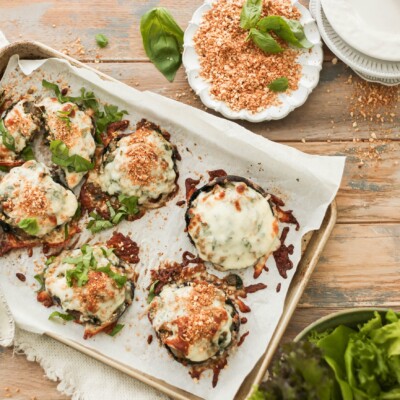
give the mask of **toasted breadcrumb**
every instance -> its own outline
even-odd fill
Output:
[[[210,93],[217,100],[223,101],[234,111],[246,109],[253,113],[259,112],[270,106],[280,104],[278,93],[271,91],[267,86],[276,79],[283,77],[287,77],[289,81],[289,91],[298,89],[298,84],[301,77],[301,66],[297,61],[300,51],[289,48],[286,43],[276,37],[276,39],[286,51],[276,54],[266,54],[251,41],[245,41],[249,32],[240,28],[240,14],[245,0],[220,0],[213,4],[212,8],[205,14],[202,22],[194,38],[195,48],[200,60],[201,69],[200,74],[205,80],[211,83]],[[300,19],[300,12],[292,6],[289,0],[264,1],[263,15],[280,15],[290,19]]]

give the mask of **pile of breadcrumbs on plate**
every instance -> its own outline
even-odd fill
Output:
[[[240,14],[245,0],[220,0],[213,4],[212,8],[204,15],[203,20],[194,38],[195,48],[200,60],[201,69],[200,76],[212,84],[210,92],[213,98],[224,102],[234,111],[246,109],[254,113],[259,112],[272,105],[280,104],[278,93],[272,91],[266,86],[276,79],[287,76],[289,83],[288,91],[298,89],[298,84],[301,77],[301,65],[296,62],[300,52],[291,48],[283,41],[275,36],[275,38],[286,51],[276,54],[266,54],[251,41],[246,41],[248,32],[240,27]],[[300,12],[292,6],[290,0],[278,0],[273,1],[264,1],[262,16],[273,15],[279,15],[294,20],[300,20]]]

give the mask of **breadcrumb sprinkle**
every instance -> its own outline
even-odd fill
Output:
[[[277,37],[274,37],[285,51],[277,54],[266,54],[251,41],[246,41],[248,32],[240,27],[240,14],[245,0],[221,0],[214,3],[211,9],[205,14],[202,22],[194,38],[195,48],[200,60],[201,69],[199,75],[211,84],[210,92],[213,98],[224,102],[234,111],[245,109],[253,113],[257,113],[268,107],[280,104],[278,93],[271,91],[267,86],[276,79],[283,77],[289,78],[289,91],[298,89],[298,84],[301,77],[301,66],[297,61],[300,52],[291,48],[283,41]],[[289,0],[264,1],[263,16],[272,15],[280,15],[292,20],[301,18],[298,10],[293,8]]]

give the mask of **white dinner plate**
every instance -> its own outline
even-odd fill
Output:
[[[364,79],[390,86],[400,84],[400,62],[386,61],[380,60],[366,55],[353,48],[338,35],[329,22],[322,8],[320,0],[310,0],[310,11],[317,22],[319,31],[327,47],[340,59],[354,70],[359,75]]]
[[[330,23],[339,36],[355,49],[369,56],[383,60],[392,61],[400,61],[400,0],[320,0],[325,14]]]
[[[278,94],[282,104],[275,106],[271,106],[257,113],[252,113],[248,110],[235,111],[228,107],[226,103],[215,99],[211,96],[210,91],[211,84],[200,76],[200,61],[195,49],[193,38],[201,23],[204,13],[211,9],[213,3],[219,0],[205,0],[204,4],[199,8],[194,13],[184,36],[184,43],[183,62],[190,86],[199,97],[205,106],[218,112],[230,119],[238,119],[247,120],[251,122],[258,122],[270,120],[275,120],[283,118],[296,108],[304,104],[309,95],[319,82],[320,72],[322,68],[323,56],[321,38],[316,24],[309,11],[296,0],[292,0],[292,4],[300,11],[301,15],[300,21],[304,27],[304,31],[307,38],[314,46],[309,50],[299,50],[298,62],[302,67],[302,76],[299,82],[299,86],[298,90],[287,93]]]

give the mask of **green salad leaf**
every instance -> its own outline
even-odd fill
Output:
[[[334,396],[334,388],[335,382],[333,373],[325,363],[322,352],[313,344],[305,340],[298,343],[289,343],[282,346],[281,351],[273,363],[270,372],[270,379],[260,385],[258,389],[253,393],[249,400],[298,400],[302,399],[313,400],[331,400],[336,399]]]
[[[109,42],[107,37],[103,34],[96,34],[95,37],[96,42],[99,47],[103,48],[107,46]]]
[[[261,16],[263,3],[263,0],[246,0],[243,6],[240,17],[240,24],[241,28],[246,29],[250,29],[256,27],[257,24]]]
[[[273,15],[262,18],[258,23],[257,27],[261,32],[266,33],[272,30],[277,36],[296,47],[301,48],[310,48],[314,45],[309,42],[306,38],[303,27],[299,21],[293,20],[289,20],[280,16]]]
[[[171,82],[174,80],[176,73],[182,62],[183,38],[183,32],[170,13],[167,9],[161,7],[157,7],[150,10],[141,17],[140,28],[145,51],[150,60],[163,75]]]
[[[30,235],[34,236],[35,235],[39,232],[39,225],[36,218],[24,218],[26,219],[22,219],[18,224],[19,229],[20,228]]]
[[[254,44],[266,53],[280,53],[284,50],[279,44],[270,34],[266,32],[262,32],[255,28],[251,28],[248,35],[247,40],[253,40]]]

